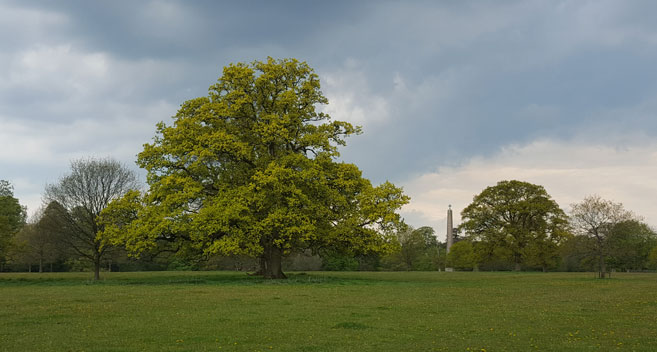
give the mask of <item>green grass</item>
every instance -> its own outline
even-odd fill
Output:
[[[431,272],[387,273],[330,273],[292,274],[287,281],[267,281],[232,272],[155,272],[151,273],[104,273],[102,282],[92,283],[88,273],[45,274],[0,274],[0,351],[388,351],[533,351],[657,351],[657,274],[616,274],[610,280],[596,280],[591,273],[439,273]]]

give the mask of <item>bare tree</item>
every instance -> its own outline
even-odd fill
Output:
[[[98,215],[111,201],[124,195],[127,191],[137,188],[138,184],[135,173],[119,162],[109,158],[103,159],[82,159],[71,162],[71,174],[62,178],[55,184],[47,185],[44,199],[49,203],[44,213],[44,226],[58,230],[60,241],[73,251],[93,264],[94,270],[94,280],[98,280],[102,258],[108,249],[107,245],[97,238],[97,234],[102,230],[101,226],[97,221]]]
[[[574,230],[580,235],[585,236],[591,239],[591,249],[597,258],[598,262],[598,274],[599,278],[606,278],[606,265],[605,261],[608,254],[608,241],[613,227],[621,222],[636,219],[636,216],[632,212],[625,210],[622,204],[603,199],[596,195],[586,197],[581,203],[571,204],[571,224]]]

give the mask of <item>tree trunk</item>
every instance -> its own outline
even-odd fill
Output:
[[[515,263],[514,271],[521,271],[521,264],[518,262]]]
[[[97,256],[95,257],[94,258],[94,281],[98,281],[100,278],[100,266],[101,268],[100,258],[101,257]]]
[[[543,272],[547,272],[547,266],[546,265],[542,265],[542,270]]]
[[[599,259],[599,278],[604,279],[606,276],[606,266],[603,254],[600,254]]]
[[[282,250],[276,247],[271,247],[265,250],[264,257],[264,264],[265,268],[262,274],[264,278],[271,279],[285,279],[287,278],[282,271]]]

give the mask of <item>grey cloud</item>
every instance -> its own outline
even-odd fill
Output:
[[[48,1],[37,2],[38,6],[64,12],[70,16],[72,23],[70,35],[77,37],[88,50],[108,50],[133,59],[147,57],[176,58],[201,62],[212,56],[231,57],[230,50],[246,46],[263,46],[269,43],[284,43],[286,47],[305,46],[314,41],[317,32],[355,20],[369,5],[349,2],[318,2],[311,5],[304,1],[272,2],[268,1],[238,2],[198,1],[194,2],[178,1],[157,1],[139,2],[120,0],[95,2],[65,1],[55,3]]]
[[[204,94],[220,74],[221,67],[232,62],[277,57],[296,57],[309,62],[321,76],[325,91],[335,105],[333,119],[352,118],[363,124],[365,134],[352,138],[342,154],[346,160],[356,162],[373,181],[398,181],[447,165],[455,165],[474,156],[491,156],[504,146],[544,138],[599,138],[621,145],[629,142],[611,135],[632,135],[638,130],[647,137],[657,135],[654,116],[657,93],[657,71],[653,68],[657,53],[657,23],[652,18],[657,6],[654,2],[583,1],[413,2],[381,1],[293,2],[79,1],[9,1],[0,6],[0,74],[0,122],[60,131],[69,128],[82,128],[91,138],[58,143],[57,136],[28,131],[17,137],[49,146],[44,154],[56,161],[83,153],[118,153],[127,163],[153,135],[155,121],[167,120],[182,101]],[[0,158],[1,170],[15,169],[15,163]],[[22,60],[31,53],[36,61],[32,67]]]

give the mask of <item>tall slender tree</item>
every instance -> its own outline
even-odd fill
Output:
[[[18,199],[14,197],[13,190],[13,186],[7,180],[0,180],[0,271],[2,271],[8,252],[9,247],[12,242],[14,235],[22,228],[26,221],[26,208],[20,205]]]

